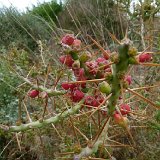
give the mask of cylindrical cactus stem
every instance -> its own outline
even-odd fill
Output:
[[[31,129],[37,128],[41,128],[45,126],[50,124],[54,124],[78,112],[81,107],[81,104],[83,104],[83,100],[81,101],[75,106],[74,107],[67,110],[62,113],[60,113],[53,117],[46,119],[42,121],[40,120],[32,122],[27,124],[23,124],[19,126],[13,126],[6,128],[6,126],[5,129],[6,131],[15,132],[25,131]],[[1,128],[3,129],[4,127],[1,127],[0,125],[0,129]]]
[[[127,71],[129,64],[129,57],[130,57],[128,53],[129,49],[129,41],[128,39],[124,41],[118,48],[118,62],[116,62],[116,63],[112,65],[112,71],[113,75],[112,79],[111,84],[112,95],[109,100],[108,109],[109,114],[111,114],[112,115],[115,109],[115,107],[117,103],[117,101],[120,95],[120,91],[121,89],[120,85],[121,81],[124,77],[124,76]]]

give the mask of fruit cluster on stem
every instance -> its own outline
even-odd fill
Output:
[[[129,75],[127,73],[129,65],[133,64],[137,64],[146,62],[150,62],[152,59],[152,55],[146,52],[141,54],[137,55],[137,50],[130,46],[130,40],[126,39],[119,45],[118,49],[118,53],[114,52],[107,51],[100,56],[96,56],[92,53],[87,50],[83,50],[82,43],[81,41],[72,35],[65,35],[61,40],[62,47],[64,55],[59,57],[59,61],[69,69],[72,70],[74,77],[76,81],[72,82],[65,82],[61,83],[62,91],[55,91],[51,89],[47,89],[42,86],[37,86],[32,84],[28,79],[21,77],[24,81],[28,83],[33,89],[28,94],[29,97],[34,98],[38,97],[42,93],[47,93],[41,96],[53,96],[66,94],[70,99],[78,107],[74,107],[67,111],[61,114],[61,116],[58,115],[42,122],[38,121],[34,122],[24,125],[11,127],[9,131],[19,131],[26,130],[32,128],[42,127],[48,124],[53,123],[68,116],[69,114],[73,114],[85,106],[88,108],[94,108],[99,106],[105,102],[105,97],[111,94],[111,95],[107,102],[106,110],[100,110],[113,117],[117,124],[125,123],[124,122],[127,116],[131,111],[131,107],[127,104],[121,103],[120,107],[118,111],[116,110],[117,102],[121,100],[122,95],[120,94],[132,83],[132,77]],[[92,82],[92,85],[88,84]]]
[[[71,69],[76,80],[77,81],[81,81],[82,83],[76,83],[63,82],[61,85],[63,89],[67,91],[67,95],[72,101],[73,102],[78,102],[83,99],[84,99],[84,105],[89,108],[96,107],[98,107],[104,100],[104,96],[102,95],[103,93],[107,95],[111,93],[111,88],[109,84],[105,81],[104,81],[100,84],[99,85],[98,89],[92,89],[92,91],[87,92],[89,89],[86,82],[93,79],[105,78],[107,74],[111,74],[112,73],[109,61],[108,60],[109,57],[103,56],[104,55],[95,58],[94,60],[92,56],[92,55],[93,54],[86,50],[82,50],[81,43],[81,41],[76,38],[72,35],[66,35],[62,38],[61,42],[63,49],[63,53],[65,54],[59,57],[59,61],[64,65],[68,67],[68,69]],[[75,46],[75,40],[78,44],[80,44]]]
[[[121,43],[118,48],[118,53],[108,51],[108,56],[107,57],[103,55],[98,57],[91,56],[90,52],[85,50],[81,50],[81,41],[76,38],[72,35],[65,35],[61,40],[64,51],[65,55],[63,55],[59,58],[61,63],[65,65],[72,70],[75,77],[77,81],[83,81],[83,83],[75,83],[77,82],[71,84],[67,82],[62,83],[62,88],[67,91],[68,95],[73,102],[78,102],[82,99],[84,99],[84,105],[89,106],[98,107],[102,103],[104,99],[104,94],[107,95],[111,93],[113,94],[108,101],[107,112],[110,115],[117,115],[116,108],[117,102],[121,96],[121,90],[126,88],[130,85],[132,81],[132,77],[127,74],[128,68],[130,64],[135,64],[152,61],[152,56],[148,53],[143,53],[137,56],[137,50],[130,45],[130,40],[126,38]],[[98,87],[94,91],[92,88],[92,95],[88,95],[88,92],[83,92],[88,89],[86,84],[87,80],[95,79],[95,83],[97,78],[105,78],[104,82],[99,83]],[[79,43],[78,47],[74,45],[74,41],[78,41]],[[125,113],[122,110],[121,114]],[[118,116],[113,116],[116,117]]]

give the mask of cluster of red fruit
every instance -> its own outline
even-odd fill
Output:
[[[87,80],[95,78],[101,78],[105,77],[105,73],[107,72],[111,72],[110,66],[107,64],[109,63],[106,58],[102,57],[97,58],[95,61],[91,60],[92,57],[90,52],[86,51],[80,52],[76,52],[75,49],[75,45],[76,43],[76,47],[80,47],[81,43],[82,42],[71,35],[67,35],[63,37],[61,41],[62,45],[66,47],[66,45],[70,48],[72,52],[66,53],[65,51],[65,55],[60,56],[59,61],[63,64],[65,64],[68,68],[72,70],[75,77],[77,81],[83,81],[85,82],[81,83],[68,83],[66,82],[61,84],[62,88],[66,90],[67,90],[67,95],[72,101],[73,102],[78,102],[84,98],[84,105],[88,107],[88,108],[97,107],[104,101],[104,97],[100,93],[96,92],[95,93],[94,95],[85,95],[85,92],[83,91],[86,87],[86,83],[85,81]],[[74,51],[77,57],[75,60],[73,56],[72,55]]]
[[[68,92],[67,94],[73,102],[79,102],[83,97],[84,99],[84,104],[89,107],[89,108],[93,106],[93,107],[97,107],[104,101],[104,97],[102,95],[98,94],[94,95],[95,96],[87,95],[85,97],[85,93],[80,90],[80,85],[74,83],[74,84],[65,83],[61,83],[63,84],[61,85],[63,89],[67,90]]]
[[[104,100],[103,96],[101,96],[101,92],[107,94],[111,93],[111,88],[109,84],[105,81],[99,84],[99,93],[93,96],[94,95],[85,95],[85,94],[82,90],[86,88],[86,85],[85,80],[100,78],[105,78],[108,73],[112,73],[111,68],[108,61],[109,57],[105,56],[98,57],[97,59],[93,60],[93,58],[89,52],[87,51],[79,52],[77,48],[77,50],[75,50],[75,44],[80,44],[76,46],[80,47],[81,43],[81,41],[76,38],[72,35],[66,35],[61,39],[62,46],[67,46],[67,51],[69,47],[71,49],[59,58],[60,62],[65,65],[72,70],[75,77],[77,81],[83,81],[85,82],[79,84],[75,83],[70,83],[70,84],[66,82],[61,84],[62,88],[66,90],[67,90],[67,94],[70,99],[74,102],[78,102],[84,98],[84,104],[89,107],[96,107],[100,105]],[[132,79],[130,75],[126,75],[124,79],[125,83],[126,81],[129,86],[131,83]],[[141,62],[144,56],[140,56],[139,58]],[[75,60],[72,53],[76,54],[76,58]],[[145,59],[145,61],[147,60],[149,59]]]
[[[61,84],[62,88],[67,91],[67,95],[72,101],[73,102],[78,102],[83,99],[84,99],[84,105],[85,105],[89,108],[93,107],[97,107],[104,101],[104,97],[103,94],[109,95],[111,92],[111,88],[109,84],[105,81],[101,82],[98,86],[98,90],[93,91],[92,95],[88,95],[85,90],[86,88],[86,80],[97,79],[102,78],[106,78],[107,75],[112,75],[112,71],[110,65],[109,57],[108,54],[111,54],[110,51],[106,51],[107,53],[100,57],[94,58],[93,57],[90,52],[86,51],[87,50],[83,51],[82,52],[81,41],[74,36],[75,35],[68,34],[61,38],[61,43],[65,54],[59,57],[59,61],[70,69],[71,69],[75,77],[76,81],[81,81],[81,83],[70,83],[66,82]],[[136,55],[136,49],[131,49],[129,54],[131,57],[136,56],[136,61],[141,62],[139,63],[150,62],[152,59],[152,55],[149,53],[143,53],[137,56]],[[130,106],[126,104],[122,104],[120,107],[120,113],[116,111],[114,114],[114,118],[116,122],[120,122],[123,118],[124,120],[124,115],[126,115],[131,111]],[[31,90],[28,95],[32,98],[34,98],[42,94],[37,90]],[[131,83],[132,79],[130,75],[126,75],[124,78],[124,82],[126,82],[129,86]],[[44,97],[47,97],[47,93],[41,95]],[[106,113],[106,111],[102,113]]]
[[[104,100],[104,99],[100,92],[96,92],[95,96],[91,95],[85,95],[85,92],[81,91],[86,88],[86,83],[85,81],[88,80],[98,78],[103,78],[105,77],[105,73],[107,72],[111,73],[111,68],[110,68],[108,59],[105,57],[100,57],[95,60],[92,60],[92,58],[91,54],[87,51],[83,51],[79,52],[79,51],[75,49],[75,43],[80,45],[76,45],[76,46],[80,47],[81,41],[77,39],[71,35],[66,35],[61,39],[62,46],[68,46],[66,51],[69,47],[71,52],[65,53],[65,55],[60,56],[59,61],[63,64],[65,64],[68,68],[72,69],[74,75],[77,81],[83,81],[85,82],[79,84],[75,83],[70,84],[66,82],[61,84],[62,88],[66,90],[67,90],[67,94],[72,101],[74,102],[78,102],[84,98],[84,104],[89,107],[87,108],[94,107],[98,107]],[[73,54],[74,51],[74,55],[76,54],[77,59],[74,59]]]

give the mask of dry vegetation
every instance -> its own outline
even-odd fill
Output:
[[[35,35],[33,40],[23,45],[23,40],[18,39],[17,43],[11,43],[6,47],[1,47],[1,53],[0,58],[3,63],[1,65],[2,76],[0,75],[2,83],[2,90],[6,95],[1,96],[1,109],[6,104],[4,111],[5,116],[7,108],[15,114],[10,114],[11,121],[1,118],[0,131],[0,159],[27,160],[37,159],[38,160],[57,160],[68,159],[80,160],[76,156],[80,154],[84,156],[82,159],[91,160],[101,160],[105,159],[110,160],[159,160],[160,154],[160,62],[160,33],[158,5],[150,5],[149,12],[151,10],[156,13],[147,17],[144,12],[145,6],[145,2],[136,7],[133,14],[128,10],[127,1],[121,3],[101,0],[97,1],[91,0],[69,0],[65,5],[62,12],[59,13],[56,24],[45,21],[37,22],[37,27],[43,22],[50,27],[43,32],[39,31],[33,31]],[[76,81],[73,71],[63,64],[59,63],[59,57],[69,50],[61,46],[60,42],[63,36],[68,33],[73,34],[82,41],[82,45],[78,51],[79,58],[84,52],[90,53],[93,61],[103,56],[104,50],[116,51],[120,40],[126,35],[126,31],[128,36],[141,55],[142,52],[151,52],[153,60],[147,64],[129,66],[125,74],[132,75],[132,82],[129,87],[132,91],[123,92],[122,97],[122,101],[118,100],[117,106],[124,102],[131,106],[131,112],[127,116],[130,125],[122,126],[116,123],[112,116],[110,121],[110,114],[102,114],[102,110],[106,110],[108,103],[104,103],[97,109],[94,107],[90,109],[86,107],[81,108],[81,102],[74,102],[65,94],[61,84],[66,81]],[[94,76],[89,79],[95,83],[87,82],[87,89],[82,92],[89,94],[88,89],[96,90],[93,95],[98,93],[102,95],[107,99],[107,95],[100,93],[98,86],[99,81]],[[48,94],[47,98],[42,94],[36,98],[32,98],[27,95],[31,90],[35,89]],[[92,150],[95,150],[87,156],[81,150],[87,146]],[[101,136],[106,139],[96,147],[95,146]],[[26,130],[21,132],[21,127],[25,126],[30,123],[31,124]],[[43,38],[43,36],[36,36],[36,32],[44,34],[47,38]],[[47,124],[47,120],[53,117],[56,118]],[[35,47],[28,45],[34,41]],[[39,123],[32,127],[32,125],[35,121]]]

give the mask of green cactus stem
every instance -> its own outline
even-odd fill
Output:
[[[67,110],[62,113],[60,113],[57,115],[48,119],[42,121],[40,120],[26,124],[23,124],[19,126],[15,126],[7,127],[6,126],[0,127],[1,129],[11,132],[16,132],[25,131],[31,129],[37,128],[41,128],[45,126],[50,124],[54,124],[66,118],[70,115],[72,115],[79,111],[80,107],[81,109],[81,105],[83,102],[83,100],[81,101],[75,106]]]
[[[106,124],[104,124],[104,127],[101,133],[95,143],[92,144],[94,145],[88,146],[82,149],[81,153],[77,154],[79,155],[74,155],[74,159],[79,160],[83,158],[83,157],[87,157],[91,155],[92,153],[96,153],[98,149],[99,146],[105,142],[105,140],[109,139],[108,138],[108,136],[107,132],[109,127],[110,119],[109,117]]]
[[[112,71],[113,75],[111,83],[112,96],[110,97],[108,107],[108,112],[111,116],[112,115],[115,109],[115,107],[117,103],[117,101],[120,95],[120,91],[121,89],[120,84],[122,79],[127,71],[129,64],[129,59],[130,57],[128,53],[129,49],[129,42],[131,42],[127,39],[125,39],[122,44],[118,47],[118,62],[112,65]]]
[[[67,92],[63,91],[57,91],[52,89],[48,89],[42,86],[38,86],[31,83],[28,79],[21,76],[18,77],[20,78],[32,87],[32,88],[37,89],[37,90],[46,92],[49,96],[54,96],[63,95]]]

